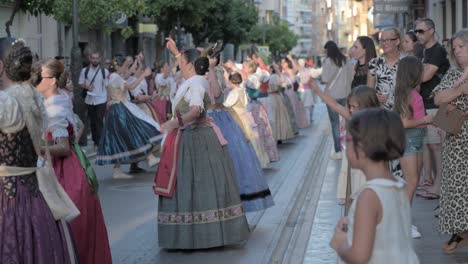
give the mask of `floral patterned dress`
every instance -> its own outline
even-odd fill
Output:
[[[446,134],[443,152],[442,169],[442,181],[440,202],[439,229],[442,233],[453,234],[459,234],[468,230],[468,120],[465,120],[461,132],[457,135]],[[433,94],[446,89],[450,89],[462,74],[462,70],[455,67],[451,67],[441,81],[439,85],[433,90]],[[450,102],[465,113],[468,113],[468,98],[465,96],[461,96]]]

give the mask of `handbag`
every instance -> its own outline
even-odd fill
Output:
[[[466,117],[465,118],[464,112],[458,109],[453,110],[449,111],[446,104],[442,104],[439,108],[436,115],[433,119],[433,125],[439,127],[447,133],[454,135],[456,135],[460,133]]]
[[[38,165],[41,165],[36,172],[39,188],[43,196],[53,215],[56,220],[60,220],[62,219],[69,222],[78,216],[81,213],[58,181],[55,174],[52,164],[48,147],[46,147],[46,160],[39,158]]]
[[[333,86],[337,79],[337,78],[340,74],[344,66],[342,66],[342,68],[341,66],[336,74],[335,74],[333,79],[331,83],[330,84],[326,86],[326,90],[328,90]]]

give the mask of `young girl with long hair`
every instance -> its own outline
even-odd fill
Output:
[[[408,56],[400,60],[399,67],[397,71],[395,90],[395,99],[394,110],[401,116],[405,130],[406,138],[407,142],[404,154],[400,161],[404,177],[407,182],[407,191],[411,203],[419,181],[422,159],[422,151],[424,144],[424,139],[427,130],[426,125],[432,123],[433,115],[425,115],[425,110],[422,98],[418,91],[421,80],[423,69],[423,65],[417,57],[413,56]],[[420,237],[419,232],[413,232],[413,237]]]
[[[375,108],[356,113],[347,124],[348,137],[346,137],[346,155],[352,167],[363,171],[367,181],[352,203],[348,216],[341,219],[336,227],[334,235],[330,243],[331,247],[336,251],[343,262],[348,263],[363,263],[378,264],[395,263],[418,264],[419,260],[414,250],[410,234],[411,224],[411,216],[410,205],[405,188],[405,182],[400,178],[393,177],[388,162],[397,159],[403,154],[405,147],[405,133],[402,122],[397,113],[388,110]]]
[[[317,95],[326,103],[328,107],[337,113],[346,121],[350,119],[355,112],[367,109],[380,107],[380,104],[376,94],[375,90],[367,86],[363,85],[358,86],[352,90],[347,99],[347,106],[344,106],[338,103],[334,98],[320,90],[317,85],[313,85],[312,88]],[[345,155],[342,161],[337,190],[337,197],[342,204],[346,196],[346,189],[348,178],[347,179],[348,161]],[[362,171],[351,169],[351,193],[356,193],[364,183],[365,181]],[[345,138],[346,134],[344,122],[341,122],[340,135],[341,139]]]

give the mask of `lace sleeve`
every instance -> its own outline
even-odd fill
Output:
[[[14,133],[19,131],[24,128],[25,124],[22,114],[20,110],[18,102],[15,99],[4,92],[0,92],[0,102],[2,102],[0,105],[0,130],[5,133]]]

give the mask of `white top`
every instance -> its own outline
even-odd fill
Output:
[[[343,99],[347,97],[351,90],[351,84],[353,76],[353,64],[348,61],[341,67],[342,69],[340,73],[340,69],[330,58],[326,58],[323,64],[322,77],[323,82],[327,83],[327,87],[326,92],[331,96],[336,99]],[[336,78],[335,82],[332,81]],[[330,86],[332,83],[333,82],[333,86]]]
[[[25,121],[23,118],[22,112],[20,108],[19,104],[15,98],[9,95],[5,91],[0,91],[0,102],[2,102],[0,105],[0,130],[4,133],[13,133],[17,132],[21,130],[25,127]]]
[[[258,66],[255,74],[258,76],[260,82],[268,82],[270,77],[270,76],[269,72],[264,70],[259,67]]]
[[[349,219],[348,230],[348,244],[352,244],[354,221],[356,206],[356,202],[361,192],[367,188],[372,189],[377,195],[383,210],[382,218],[381,222],[377,225],[375,238],[372,255],[368,264],[391,264],[395,263],[416,264],[420,262],[414,250],[411,235],[411,209],[407,193],[405,187],[405,182],[400,178],[395,181],[384,179],[376,179],[368,181],[357,195],[354,200],[350,208],[348,219]]]
[[[73,104],[70,97],[65,94],[57,94],[46,99],[44,103],[46,108],[47,116],[47,130],[51,132],[53,140],[62,137],[69,137],[68,128],[69,124],[71,124],[73,128],[75,136],[77,135],[77,121],[73,112]]]
[[[34,89],[34,87],[27,82],[22,82],[24,83],[15,84],[5,89],[5,92],[17,100],[21,112],[27,128],[32,140],[34,146],[37,153],[39,153],[41,145],[41,138],[46,129],[45,125],[46,116],[43,96]]]
[[[256,73],[255,73],[248,76],[247,80],[243,81],[241,85],[243,87],[246,89],[248,88],[257,90],[258,89],[259,89],[261,84],[260,80],[261,76]]]
[[[205,94],[209,88],[209,83],[204,77],[199,75],[195,75],[184,82],[179,88],[175,96],[174,101],[172,105],[172,110],[175,114],[175,109],[178,103],[183,99],[191,106],[200,106],[202,111],[204,108],[204,101],[203,101]]]
[[[167,78],[164,78],[164,74],[160,73],[158,73],[155,78],[155,85],[159,94],[160,92],[161,94],[160,87],[170,87],[170,95],[169,95],[171,100],[173,99],[176,93],[177,89],[177,84],[173,77],[170,75],[167,76]]]
[[[93,79],[97,71],[98,71],[95,79],[91,85],[95,88],[91,91],[88,91],[85,99],[85,103],[89,105],[96,105],[106,103],[107,99],[107,92],[106,88],[108,83],[109,73],[107,69],[104,70],[105,74],[104,79],[101,72],[100,66],[95,68],[90,66],[88,71],[87,78],[85,78],[85,72],[88,67],[82,68],[79,79],[79,85],[89,85]]]
[[[141,94],[146,95],[148,95],[148,85],[146,79],[144,79],[132,90],[130,90],[131,95],[134,97],[135,97]],[[138,79],[134,76],[131,76],[125,81],[129,84],[131,84],[137,80]]]

